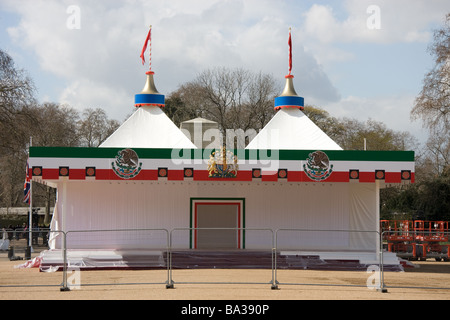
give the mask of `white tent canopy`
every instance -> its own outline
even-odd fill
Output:
[[[197,148],[168,117],[158,106],[142,106],[137,109],[117,130],[100,145],[100,147],[117,147],[140,148]]]
[[[290,150],[341,150],[343,149],[329,137],[302,112],[299,108],[281,108],[270,121],[247,146],[246,149],[267,149]]]

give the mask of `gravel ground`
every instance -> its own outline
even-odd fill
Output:
[[[69,279],[74,283],[81,283],[80,287],[67,292],[60,292],[63,272],[43,273],[36,268],[22,269],[14,268],[24,261],[10,261],[3,252],[0,256],[0,300],[7,300],[105,300],[127,300],[131,299],[146,300],[177,300],[181,301],[206,300],[333,300],[450,300],[450,262],[438,262],[430,261],[414,262],[415,268],[406,268],[404,272],[385,272],[384,277],[387,288],[387,294],[367,287],[376,274],[367,272],[296,270],[278,270],[277,279],[280,283],[277,290],[272,290],[270,284],[272,277],[272,270],[241,270],[231,269],[173,270],[172,277],[174,284],[174,289],[166,289],[167,270],[133,270],[85,271],[69,274]],[[216,284],[207,282],[234,282],[231,284]],[[432,287],[435,289],[426,289],[417,287]],[[147,284],[135,284],[143,282]]]

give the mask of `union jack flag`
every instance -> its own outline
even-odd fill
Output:
[[[24,202],[28,204],[30,203],[30,195],[31,183],[29,173],[29,166],[28,161],[27,159],[26,172],[26,177],[24,185]]]

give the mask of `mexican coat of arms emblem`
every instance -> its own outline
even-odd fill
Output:
[[[142,166],[142,162],[140,162],[137,154],[134,150],[130,149],[119,150],[114,162],[112,162],[112,168],[115,173],[120,177],[124,179],[128,179],[133,178],[138,175],[141,170]]]
[[[333,169],[333,165],[331,165],[327,154],[321,151],[316,151],[309,154],[307,161],[303,166],[304,171],[309,178],[315,181],[322,181],[327,179],[331,174]]]

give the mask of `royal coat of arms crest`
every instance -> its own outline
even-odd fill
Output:
[[[124,179],[128,179],[133,178],[138,175],[141,170],[142,166],[142,162],[140,162],[137,154],[134,150],[130,149],[119,150],[114,162],[112,162],[112,167],[114,172],[120,177]]]
[[[228,150],[224,146],[223,148],[212,150],[208,164],[209,178],[234,178],[237,176],[238,168],[238,160],[236,155],[232,152]]]
[[[332,173],[333,165],[330,165],[330,161],[326,153],[320,151],[317,151],[310,153],[307,159],[307,163],[303,165],[304,171],[309,178],[315,181],[322,181],[327,179]]]

